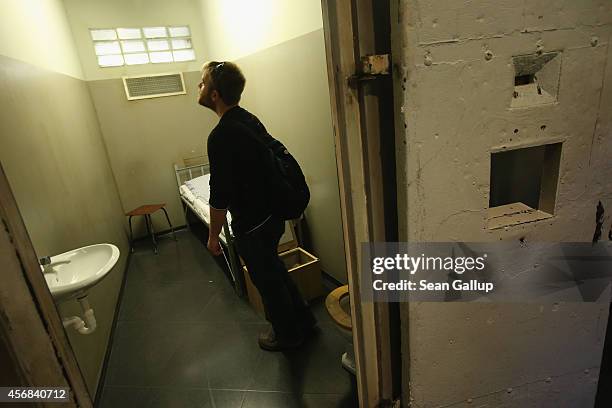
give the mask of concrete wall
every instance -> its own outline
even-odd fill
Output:
[[[94,101],[120,195],[123,208],[126,212],[144,204],[165,203],[174,227],[185,224],[173,164],[182,162],[183,158],[205,155],[206,138],[217,122],[217,116],[197,104],[198,94],[197,85],[201,79],[200,71],[183,73],[187,94],[168,97],[130,101],[126,99],[123,83],[120,79],[113,79],[94,81],[88,83]],[[161,212],[152,217],[156,231],[168,229],[167,221]],[[133,221],[135,235],[146,234],[146,229],[142,217],[136,217]]]
[[[208,51],[211,59],[235,60],[252,54],[322,28],[322,19],[321,2],[312,0],[293,2],[281,0],[199,0],[204,23]]]
[[[83,75],[80,61],[75,49],[70,27],[67,23],[64,5],[61,0],[22,0],[18,1],[8,0],[0,0],[0,16],[2,23],[0,27],[0,55],[4,55],[54,71],[82,79]]]
[[[399,2],[400,70],[406,79],[403,104],[405,131],[398,139],[398,193],[404,206],[399,212],[407,215],[400,225],[401,240],[430,241],[489,241],[523,239],[530,241],[591,241],[595,227],[595,208],[600,199],[606,208],[612,208],[612,167],[610,163],[612,148],[612,68],[609,46],[612,12],[610,3],[536,1],[525,3],[403,0]],[[577,407],[593,405],[608,313],[607,305],[587,304],[412,304],[402,304],[403,340],[404,358],[404,401],[412,400],[415,407],[446,406],[468,406],[468,398],[476,405],[499,406]],[[489,201],[490,154],[491,150],[549,143],[563,140],[555,213],[550,219],[495,230],[487,229],[487,209]],[[513,56],[538,52],[561,51],[561,70],[557,103],[510,110],[514,84]]]
[[[260,118],[271,134],[283,142],[299,162],[304,172],[311,191],[311,201],[305,213],[312,238],[315,255],[320,258],[322,269],[341,282],[347,282],[339,198],[339,192],[326,71],[323,33],[321,29],[237,60],[247,78],[247,87],[242,105]]]
[[[126,262],[128,250],[124,220],[117,191],[101,135],[97,118],[86,83],[80,79],[80,67],[69,32],[61,1],[45,1],[1,2],[0,22],[2,30],[11,27],[11,35],[0,37],[0,148],[0,158],[36,252],[40,256],[52,255],[93,243],[110,242],[119,246],[122,256],[108,277],[90,291],[90,302],[96,313],[99,329],[86,337],[69,330],[68,335],[92,396],[95,392],[107,346],[118,294]],[[60,316],[70,316],[79,312],[78,304],[74,301],[59,305]],[[38,19],[25,18],[32,15]]]
[[[173,168],[173,163],[181,163],[182,159],[204,154],[206,136],[216,122],[215,117],[206,114],[197,104],[198,84],[200,80],[199,70],[206,57],[206,43],[199,2],[195,0],[181,0],[176,2],[131,0],[95,1],[65,0],[67,14],[95,106],[121,199],[122,207],[125,212],[146,203],[165,203],[174,226],[184,224],[181,206]],[[192,62],[153,64],[99,68],[89,32],[89,28],[138,27],[189,24],[197,60]],[[132,101],[127,101],[121,76],[183,72],[187,95]],[[157,231],[169,229],[166,221],[161,212],[153,220]],[[135,236],[147,233],[142,220],[134,219]]]

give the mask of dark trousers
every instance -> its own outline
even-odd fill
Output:
[[[248,234],[236,237],[237,248],[248,269],[250,277],[260,294],[265,308],[267,320],[272,324],[276,336],[279,340],[292,339],[301,336],[301,329],[306,325],[312,324],[314,318],[304,301],[298,289],[289,274],[285,265],[278,255],[277,248],[285,227],[285,222],[273,217],[260,227]]]

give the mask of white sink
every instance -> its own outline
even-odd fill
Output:
[[[103,279],[114,266],[119,258],[120,253],[118,248],[114,244],[105,244],[92,245],[76,249],[51,257],[51,263],[46,269],[42,266],[46,282],[50,289],[51,293],[56,301],[65,300],[76,297],[84,296],[89,288],[93,286]]]

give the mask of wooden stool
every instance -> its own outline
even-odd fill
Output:
[[[153,229],[153,225],[151,219],[151,214],[161,209],[164,213],[169,225],[173,235],[175,242],[177,239],[167,212],[165,208],[165,204],[153,204],[149,205],[144,205],[137,208],[126,213],[126,216],[129,216],[130,247],[131,252],[134,253],[133,238],[132,225],[131,221],[133,216],[143,215],[145,218],[145,223],[149,234],[153,243],[155,255],[158,253],[157,243],[155,239],[155,233]]]

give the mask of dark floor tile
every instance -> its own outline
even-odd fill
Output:
[[[145,250],[137,250],[130,264],[101,398],[101,407],[141,406],[152,407],[222,407],[327,406],[351,407],[345,394],[351,396],[351,376],[341,368],[340,358],[348,341],[338,334],[325,308],[324,297],[317,300],[311,306],[319,322],[320,332],[299,350],[285,353],[264,352],[257,346],[257,336],[268,324],[252,309],[246,300],[237,297],[228,278],[205,248],[202,241],[187,232],[180,232],[178,242],[165,238],[159,242],[159,256]],[[272,391],[278,392],[249,392],[241,390]]]
[[[210,390],[205,388],[199,389],[183,389],[162,387],[158,388],[141,387],[137,388],[127,387],[107,387],[104,391],[98,408],[240,408],[244,398],[244,393],[240,391]]]
[[[177,234],[178,242],[171,240],[165,241],[160,246],[158,256],[142,251],[138,251],[133,254],[127,276],[127,281],[148,282],[166,282],[200,280],[210,279],[211,275],[223,276],[217,264],[202,243],[195,239],[187,232]]]
[[[259,349],[256,339],[259,332],[263,330],[265,326],[261,324],[244,325],[240,324],[218,324],[197,326],[202,331],[197,335],[206,339],[205,349],[199,346],[183,350],[185,361],[194,361],[201,362],[207,370],[208,386],[212,388],[239,389],[246,389],[258,372],[258,365],[263,351]]]
[[[206,349],[205,339],[197,336],[199,332],[193,329],[194,324],[186,323],[153,324],[150,320],[140,322],[119,322],[108,366],[106,381],[106,385],[137,386],[164,386],[176,384],[185,384],[198,387],[205,387],[207,383],[206,371],[203,364],[196,366],[199,361],[185,362],[181,357],[181,353],[186,349],[191,349],[200,345]]]
[[[142,388],[112,387],[106,386],[102,392],[101,398],[97,408],[146,408],[149,401],[150,395],[150,390]]]
[[[242,408],[302,408],[303,405],[301,401],[301,397],[289,393],[271,392],[250,391],[245,393],[246,394]]]
[[[209,390],[211,397],[211,401],[213,401],[213,406],[216,408],[241,408],[245,397],[245,392],[241,391],[215,390]]]
[[[325,325],[299,349],[294,351],[281,353],[266,353],[259,363],[258,374],[250,385],[249,389],[292,392],[300,395],[307,393],[328,393],[332,394],[343,393],[350,388],[351,375],[342,368],[341,361],[341,355],[346,349],[347,341],[335,332],[334,328]]]
[[[195,281],[197,282],[178,282],[159,284],[152,284],[145,282],[139,284],[132,282],[125,287],[123,299],[120,306],[119,321],[144,320],[152,320],[156,322],[172,322],[201,321],[204,317],[206,307],[225,283],[223,282]]]
[[[358,408],[358,403],[350,396],[345,396],[338,394],[308,394],[301,396],[290,393],[276,392],[249,391],[245,393],[244,403],[241,408],[337,408]]]
[[[161,389],[153,389],[148,402],[147,408],[211,408],[215,407],[208,389],[186,389],[188,390],[178,389],[165,388]]]
[[[304,408],[358,408],[358,403],[351,392],[344,395],[338,394],[307,394],[302,397],[302,403]]]
[[[358,407],[352,397],[333,394],[311,394],[300,397],[289,393],[249,391],[241,391],[197,389],[150,388],[114,387],[107,387],[104,391],[98,408],[273,408],[277,407],[288,408],[353,408]]]
[[[265,319],[259,316],[256,311],[252,308],[247,299],[238,297],[231,287],[225,286],[219,290],[206,306],[202,320],[206,322],[224,322],[231,321],[238,322],[261,323],[265,323]]]
[[[328,324],[333,325],[334,323],[332,319],[327,311],[325,304],[325,296],[324,296],[310,302],[310,308],[317,320],[319,324]]]
[[[150,262],[144,262],[138,259],[130,263],[130,267],[127,275],[127,282],[147,282],[156,283],[210,280],[210,270],[218,268],[214,262],[195,262],[192,260],[179,259],[160,261],[154,263]]]
[[[149,322],[121,322],[118,327],[118,334],[112,351],[107,374],[107,385],[138,386],[151,386],[204,387],[238,389],[245,389],[255,376],[262,353],[256,342],[257,335],[265,326],[261,324],[241,325],[233,322],[209,324],[160,324],[153,325]]]

